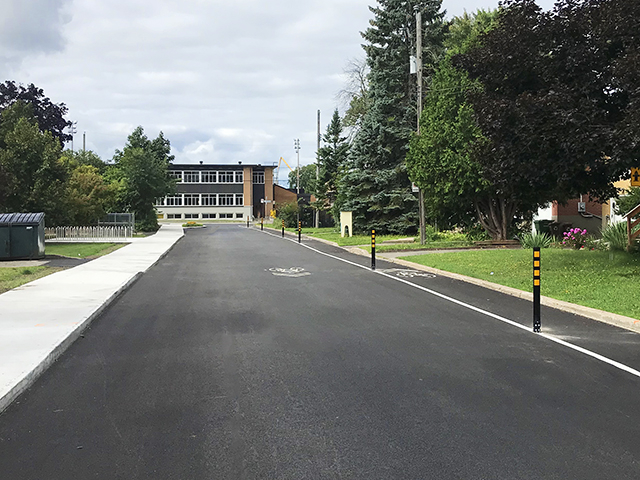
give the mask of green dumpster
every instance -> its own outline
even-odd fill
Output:
[[[45,248],[44,213],[8,213],[6,214],[0,214],[0,260],[39,259],[45,257]]]

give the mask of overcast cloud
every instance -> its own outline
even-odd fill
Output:
[[[56,103],[67,103],[70,120],[77,121],[76,149],[82,145],[82,133],[86,131],[87,147],[108,161],[117,147],[122,148],[129,133],[140,124],[151,138],[162,130],[169,139],[177,162],[244,163],[274,164],[282,155],[290,164],[295,161],[293,138],[301,138],[300,164],[312,163],[315,157],[317,109],[321,110],[323,131],[338,103],[337,94],[344,85],[343,69],[349,59],[363,57],[361,33],[372,17],[367,7],[374,0],[243,0],[239,3],[228,0],[75,0],[0,0],[0,66],[6,79],[38,85]],[[480,8],[496,8],[497,0],[443,0],[449,17]],[[552,0],[538,0],[543,9],[552,7]]]

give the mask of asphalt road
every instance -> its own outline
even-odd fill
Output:
[[[4,480],[174,479],[637,479],[640,475],[640,378],[608,363],[470,308],[483,309],[522,325],[531,323],[531,303],[445,278],[407,275],[380,261],[376,273],[339,259],[366,266],[368,260],[316,242],[304,242],[328,255],[260,231],[230,224],[189,231],[184,239],[95,322],[34,386],[0,416],[0,478]],[[640,370],[640,335],[543,308],[543,332]],[[457,299],[460,305],[411,284]]]

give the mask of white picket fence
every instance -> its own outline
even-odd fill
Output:
[[[74,227],[57,227],[45,228],[45,240],[59,242],[96,242],[100,241],[111,242],[119,242],[130,241],[133,237],[133,228],[130,226],[102,226]]]

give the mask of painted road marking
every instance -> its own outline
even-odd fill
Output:
[[[534,333],[529,326],[523,325],[501,316],[466,303],[422,286],[415,284],[404,279],[387,274],[382,271],[373,271],[368,267],[321,251],[302,243],[298,244],[297,240],[286,238],[287,240],[311,250],[317,253],[371,272],[401,282],[435,296],[476,312],[503,322],[520,329],[529,334],[541,337],[596,359],[640,378],[640,371],[592,351],[565,341],[551,335],[543,333]],[[279,238],[280,236],[271,234],[265,230],[260,232]]]
[[[435,274],[430,273],[418,270],[396,268],[390,269],[382,269],[377,271],[398,277],[405,278],[412,278],[416,277],[431,278],[436,278]]]
[[[311,275],[311,273],[306,271],[301,267],[281,268],[273,267],[267,270],[269,272],[276,276],[295,277],[299,277]]]

